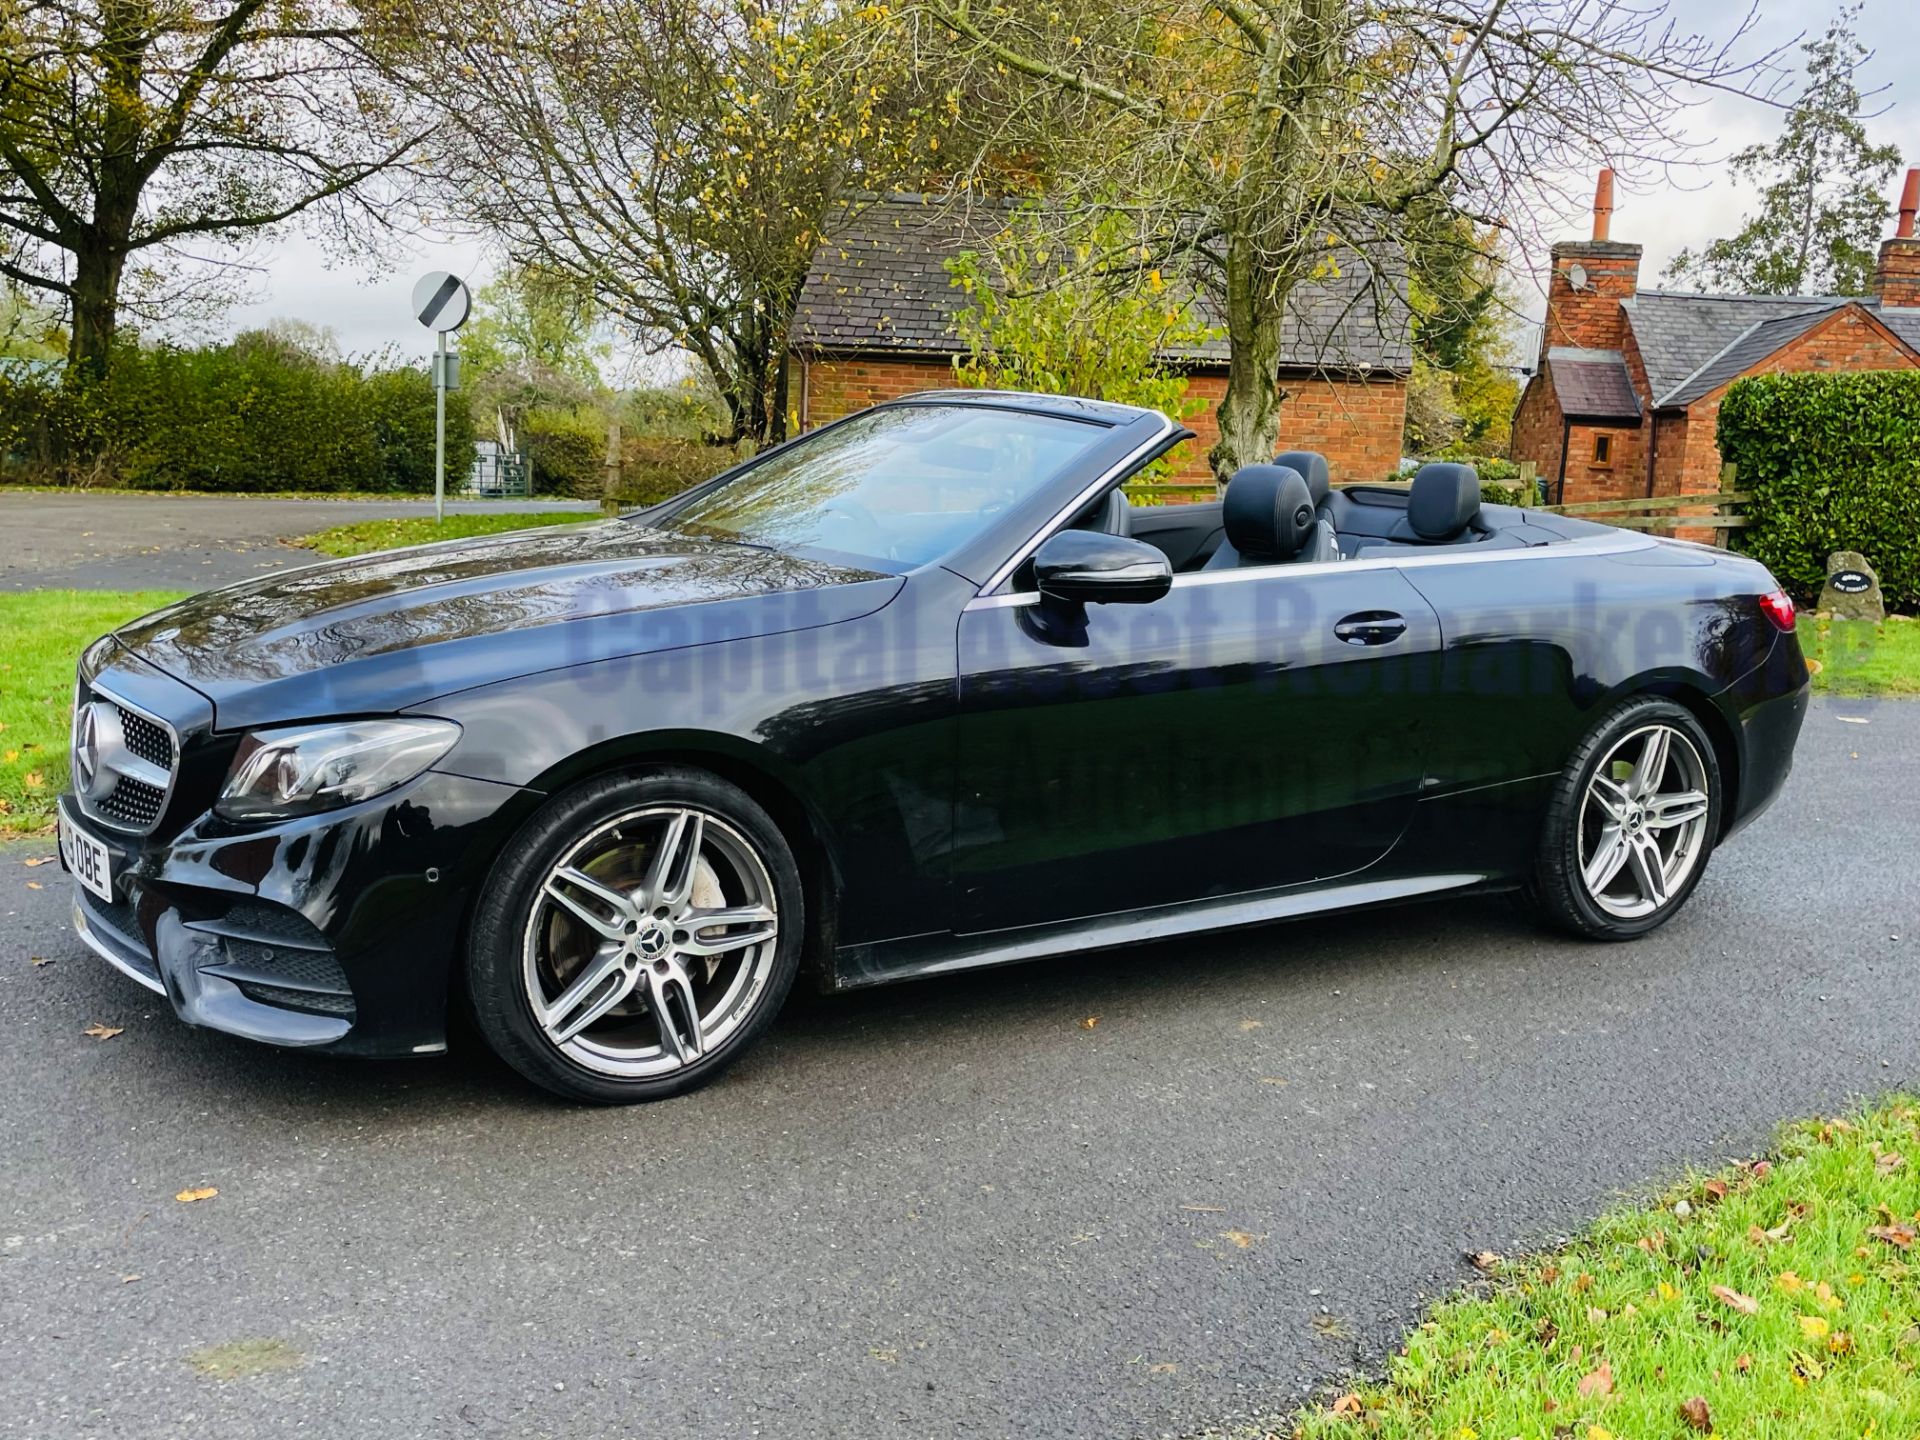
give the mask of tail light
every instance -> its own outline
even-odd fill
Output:
[[[1759,598],[1759,606],[1772,623],[1782,632],[1791,632],[1795,629],[1796,609],[1793,601],[1783,590],[1778,589]]]

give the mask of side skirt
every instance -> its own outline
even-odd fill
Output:
[[[1027,961],[1086,950],[1141,944],[1163,939],[1396,902],[1487,885],[1495,876],[1487,871],[1388,878],[1315,888],[1294,887],[1283,891],[1256,892],[1064,923],[964,936],[936,932],[837,950],[828,989],[844,991],[891,982]]]

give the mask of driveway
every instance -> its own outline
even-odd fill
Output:
[[[320,556],[280,544],[280,540],[362,520],[432,515],[432,500],[281,500],[244,497],[48,494],[0,490],[0,531],[7,539],[0,551],[0,591],[52,587],[102,590],[169,589],[199,590],[314,563]],[[449,513],[486,513],[579,510],[584,517],[599,514],[596,502],[539,499],[527,501],[449,501]]]
[[[1649,940],[1610,948],[1544,936],[1496,900],[1436,905],[1181,942],[794,1005],[756,1054],[704,1093],[649,1108],[565,1109],[478,1057],[408,1064],[329,1063],[191,1031],[70,939],[58,867],[24,867],[45,845],[0,851],[0,1135],[0,1434],[29,1436],[888,1437],[1154,1435],[1289,1406],[1303,1391],[1383,1352],[1424,1302],[1464,1278],[1463,1251],[1533,1247],[1580,1224],[1626,1187],[1763,1147],[1776,1121],[1920,1078],[1915,976],[1920,838],[1920,705],[1817,705],[1787,795],[1714,863],[1688,911]],[[93,1022],[126,1028],[107,1041],[81,1034]],[[174,1194],[201,1185],[219,1196],[183,1205]]]

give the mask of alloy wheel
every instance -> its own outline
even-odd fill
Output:
[[[1669,724],[1655,723],[1631,731],[1612,746],[1594,772],[1583,797],[1579,825],[1579,866],[1587,895],[1603,912],[1620,919],[1640,919],[1661,909],[1682,890],[1705,854],[1710,801],[1706,766],[1691,737]]]
[[[549,871],[531,909],[522,941],[522,979],[535,1022],[551,1046],[587,1069],[614,1077],[660,1077],[694,1064],[733,1034],[750,1016],[774,969],[779,923],[775,889],[766,861],[748,839],[723,819],[698,808],[664,805],[637,810],[600,826],[573,845]]]

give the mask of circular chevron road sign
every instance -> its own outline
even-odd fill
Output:
[[[471,294],[464,282],[450,272],[431,272],[420,279],[412,290],[412,307],[418,321],[431,331],[443,333],[458,330],[471,314]]]

